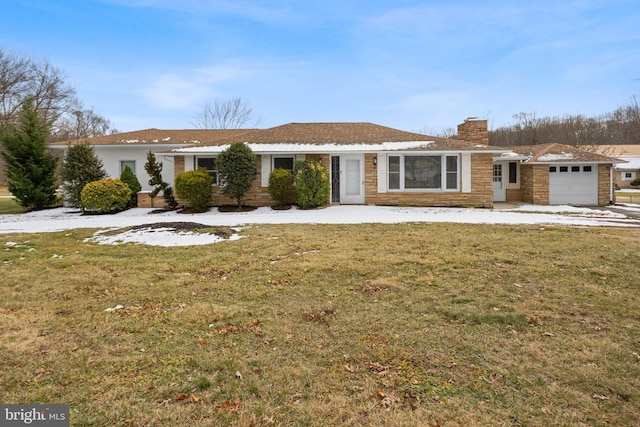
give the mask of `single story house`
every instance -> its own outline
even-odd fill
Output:
[[[436,206],[462,206],[489,207],[493,206],[491,165],[494,157],[506,150],[486,145],[486,121],[467,121],[460,127],[467,140],[439,138],[390,128],[370,123],[291,123],[267,129],[250,131],[238,137],[219,138],[208,143],[172,149],[161,154],[173,159],[176,175],[182,172],[204,167],[216,178],[214,158],[232,143],[240,141],[248,145],[257,156],[259,175],[254,185],[245,198],[247,205],[272,205],[268,192],[268,177],[275,168],[293,169],[294,161],[308,159],[320,161],[329,170],[331,181],[331,196],[329,202],[335,204],[358,204]],[[212,205],[231,203],[220,192],[214,181]]]
[[[125,166],[134,163],[134,171],[143,186],[139,199],[139,206],[150,206],[148,178],[144,170],[147,152],[151,150],[164,165],[163,178],[170,184],[179,173],[204,167],[214,178],[211,206],[233,203],[222,195],[216,181],[215,157],[236,141],[246,143],[256,155],[259,175],[244,200],[247,205],[268,206],[274,204],[268,193],[268,175],[276,168],[292,169],[296,160],[312,159],[321,162],[330,173],[331,191],[329,204],[347,204],[492,207],[495,202],[507,201],[543,204],[566,204],[607,205],[614,199],[610,172],[616,159],[584,152],[578,149],[554,144],[530,147],[493,147],[488,145],[487,120],[468,119],[459,125],[457,139],[442,138],[404,131],[370,123],[291,123],[266,129],[165,131],[154,129],[95,138],[88,140],[102,159],[110,176],[118,177]],[[58,143],[51,148],[64,148],[65,143]]]

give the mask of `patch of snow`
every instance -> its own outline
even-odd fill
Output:
[[[139,228],[141,229],[129,230],[119,234],[107,235],[102,235],[106,231],[112,230],[98,231],[92,237],[84,240],[86,242],[95,242],[100,244],[115,245],[125,243],[135,243],[165,247],[182,246],[205,245],[223,241],[226,239],[215,235],[207,233],[185,232],[177,232],[170,228]],[[241,237],[236,232],[228,240],[237,240]]]
[[[546,154],[539,157],[536,161],[541,162],[559,161],[572,160],[574,159],[574,154],[572,153],[567,153],[553,154],[549,153],[551,154]]]
[[[114,307],[105,309],[104,311],[107,312],[112,312],[123,309],[125,307],[119,304]]]
[[[336,144],[332,143],[324,144],[307,144],[303,143],[295,144],[290,143],[266,144],[255,144],[247,143],[246,145],[255,152],[266,153],[290,153],[294,152],[315,153],[338,152],[363,152],[392,151],[410,149],[426,148],[434,142],[432,141],[408,141],[404,142],[387,142],[379,144]],[[219,153],[227,149],[230,145],[177,148],[172,152],[189,153]]]

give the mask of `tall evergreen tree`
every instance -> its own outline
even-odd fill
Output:
[[[53,205],[56,201],[56,193],[55,172],[57,164],[56,160],[49,152],[47,148],[47,140],[49,133],[48,125],[40,116],[32,98],[28,98],[23,105],[16,125],[9,123],[7,131],[0,131],[0,141],[5,145],[1,153],[5,163],[9,191],[13,194],[21,206],[28,210],[39,210]]]
[[[90,182],[97,181],[107,177],[106,171],[104,169],[102,160],[96,154],[94,149],[87,143],[72,145],[68,146],[63,161],[62,174],[64,197],[66,203],[73,207],[81,207],[81,193],[84,186]]]
[[[239,208],[241,207],[241,198],[251,189],[252,181],[258,176],[258,167],[256,161],[256,157],[251,148],[241,142],[232,144],[228,149],[221,152],[216,159],[216,165],[222,193],[228,197],[236,200]]]

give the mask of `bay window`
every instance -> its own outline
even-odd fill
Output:
[[[388,156],[388,190],[457,190],[459,186],[459,156],[455,155],[408,155],[392,155]]]

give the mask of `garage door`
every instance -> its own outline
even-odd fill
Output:
[[[597,169],[596,165],[554,165],[549,167],[549,203],[555,205],[560,204],[583,205],[597,205],[598,195]]]

